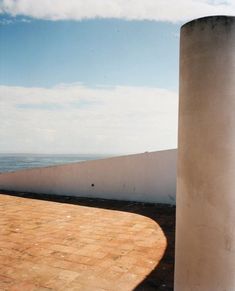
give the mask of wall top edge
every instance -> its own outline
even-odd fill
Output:
[[[66,166],[76,166],[76,165],[96,163],[96,164],[105,161],[116,160],[126,158],[134,158],[140,156],[148,156],[148,154],[151,158],[151,155],[156,154],[163,155],[168,153],[172,153],[173,154],[177,152],[177,149],[163,149],[165,150],[154,151],[138,153],[124,155],[109,157],[91,160],[87,160],[78,162],[67,163],[55,165],[51,165],[43,167],[37,167],[29,168],[19,169],[15,171],[5,172],[0,172],[0,177],[5,175],[18,173],[21,172],[28,172],[33,170],[34,171],[40,171],[45,169],[58,168]]]

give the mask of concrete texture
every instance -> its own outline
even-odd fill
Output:
[[[55,197],[46,195],[41,196],[45,199],[56,199],[61,202],[74,203],[78,205],[35,200],[0,194],[0,290],[14,291],[49,290],[103,291],[138,290],[148,291],[157,290],[173,290],[174,231],[174,220],[175,208],[163,205],[110,201],[104,200],[71,198],[59,196]],[[40,199],[40,195],[33,195],[32,196]],[[20,194],[27,197],[31,195]]]
[[[0,189],[5,190],[22,191],[38,193],[65,195],[72,195],[82,197],[89,197],[137,201],[175,204],[176,180],[176,150],[163,151],[132,155],[106,159],[76,163],[65,165],[42,168],[23,170],[12,173],[4,173],[0,174]]]
[[[235,291],[235,197],[234,193],[235,185],[235,17],[218,16],[199,19],[188,23],[181,28],[180,67],[180,91],[179,124],[178,166],[177,185],[176,248],[175,291],[220,291],[224,290]]]

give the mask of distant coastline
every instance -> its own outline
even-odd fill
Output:
[[[55,165],[59,165],[69,163],[79,162],[104,158],[114,156],[110,154],[41,154],[11,153],[0,153],[0,172],[7,172],[16,171],[21,169],[25,169],[39,167],[45,167]]]

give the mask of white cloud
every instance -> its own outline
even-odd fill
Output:
[[[0,129],[0,152],[25,152],[48,153],[130,153],[157,150],[176,147],[177,133],[177,116],[178,98],[176,93],[163,89],[139,87],[124,87],[120,86],[111,88],[102,87],[94,89],[86,87],[80,84],[71,84],[69,85],[59,85],[52,88],[35,88],[0,86],[0,114],[1,118]]]
[[[22,15],[40,19],[59,20],[69,19],[72,20],[79,20],[89,18],[115,18],[143,20],[143,19],[175,22],[178,21],[184,21],[208,15],[222,14],[229,15],[235,14],[235,0],[222,1],[218,0],[173,0],[169,1],[163,0],[42,0],[38,1],[32,0],[2,0],[0,4],[0,13],[8,13],[14,16],[18,15]]]
[[[14,23],[14,21],[10,19],[6,19],[4,18],[0,20],[0,25],[8,25]]]
[[[22,18],[13,18],[7,17],[9,18],[4,18],[0,19],[0,26],[11,25],[17,23],[22,23],[20,22],[26,23],[30,23],[31,21],[30,19]]]

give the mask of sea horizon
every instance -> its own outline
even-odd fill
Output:
[[[8,172],[12,172],[23,169],[36,168],[52,166],[85,161],[94,160],[111,157],[119,155],[117,154],[60,154],[56,153],[52,154],[32,153],[0,153],[0,173]]]

